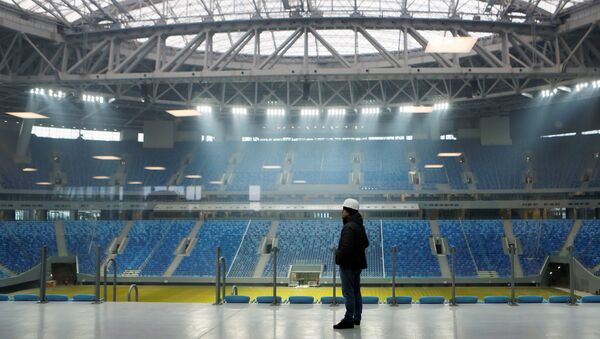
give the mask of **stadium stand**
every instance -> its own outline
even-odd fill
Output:
[[[90,274],[94,274],[95,270],[95,247],[100,245],[101,251],[101,262],[103,262],[106,256],[106,251],[112,240],[118,236],[125,223],[122,221],[66,221],[64,225],[66,245],[70,255],[76,255],[78,260],[78,268],[80,273]]]
[[[276,188],[281,169],[263,169],[263,165],[283,165],[287,145],[283,143],[265,143],[264,145],[259,143],[246,143],[244,148],[238,153],[242,159],[237,162],[232,180],[227,187],[227,191],[247,191],[249,185],[261,185],[261,191],[271,191]]]
[[[126,270],[141,270],[142,266],[160,243],[161,239],[167,235],[175,223],[174,221],[149,220],[147,221],[136,221],[134,222],[128,235],[128,240],[122,253],[117,256],[117,260],[119,265],[118,270],[118,274],[122,274]]]
[[[464,220],[460,221],[450,220],[443,220],[439,222],[441,234],[447,237],[450,245],[456,247],[457,251],[456,263],[457,267],[457,274],[463,276],[476,276],[478,271],[496,271],[499,276],[507,276],[510,272],[510,264],[507,255],[504,254],[502,246],[501,239],[504,234],[503,226],[500,220]]]
[[[461,143],[465,150],[465,156],[471,169],[475,173],[477,189],[523,189],[525,186],[524,174],[525,170],[525,152],[519,145],[507,146],[482,146],[477,143],[469,141],[465,141]]]
[[[211,181],[220,181],[225,173],[232,154],[236,151],[239,144],[227,142],[221,143],[209,143],[201,144],[192,154],[191,160],[185,169],[185,174],[201,175],[201,178],[197,179],[183,178],[180,184],[185,186],[192,185],[201,185],[205,191],[215,191],[220,189],[221,185],[210,184]]]
[[[234,260],[235,255],[249,222],[248,220],[238,220],[234,221],[220,220],[211,220],[204,223],[201,228],[198,235],[198,240],[190,255],[184,258],[176,270],[173,276],[198,276],[203,277],[214,276],[215,272],[215,248],[220,245],[222,256],[225,258],[228,269]]]
[[[240,245],[237,256],[231,267],[229,274],[230,277],[252,277],[259,258],[259,246],[263,237],[267,235],[271,225],[271,221],[259,220],[253,220],[250,225]]]
[[[414,190],[407,173],[412,169],[419,173],[421,189],[436,190],[440,184],[455,190],[467,189],[460,161],[464,160],[473,174],[477,189],[493,190],[522,189],[526,187],[525,179],[528,173],[532,176],[534,189],[564,189],[581,187],[586,161],[595,150],[592,143],[582,143],[579,138],[542,139],[531,145],[516,144],[509,146],[482,146],[478,142],[467,140],[428,141],[422,140],[403,141],[257,142],[215,142],[195,144],[184,142],[177,143],[176,148],[167,150],[144,148],[140,142],[111,142],[72,140],[56,140],[34,137],[32,141],[31,160],[27,165],[15,164],[11,155],[0,151],[0,185],[5,188],[17,189],[44,188],[34,184],[40,181],[51,181],[55,176],[64,178],[63,187],[106,186],[114,181],[91,179],[98,174],[114,177],[121,165],[115,161],[91,160],[92,155],[107,154],[121,156],[124,160],[124,181],[141,181],[148,186],[180,185],[185,186],[203,186],[203,191],[218,191],[222,189],[233,192],[246,191],[249,185],[260,185],[263,191],[278,190],[281,170],[262,170],[262,164],[290,166],[289,184],[294,180],[304,180],[308,184],[349,185],[354,161],[359,161],[361,176],[360,187],[365,190]],[[600,187],[600,171],[595,167],[590,169],[589,187]],[[439,152],[463,152],[463,157],[437,157]],[[228,169],[232,170],[230,180],[223,185],[209,183],[222,180]],[[143,168],[148,165],[165,166],[166,171],[148,171]],[[444,165],[443,169],[425,169],[424,164],[435,163]],[[21,172],[22,167],[37,167],[37,172]],[[292,155],[291,163],[284,165],[286,154]],[[187,174],[201,175],[201,178],[184,178]],[[175,176],[179,169],[185,169],[180,177]],[[415,158],[411,168],[409,154]],[[356,160],[353,154],[359,154]]]
[[[165,271],[173,260],[176,254],[177,245],[178,245],[182,238],[186,237],[194,226],[195,221],[191,220],[172,220],[174,221],[162,222],[162,223],[166,230],[161,239],[156,244],[152,251],[140,268],[141,269],[140,276],[162,276]]]
[[[9,277],[9,275],[3,271],[0,270],[0,279],[3,279]]]
[[[385,258],[385,272],[388,277],[392,275],[392,268],[391,247],[396,246],[398,249],[396,261],[396,275],[400,277],[436,277],[441,275],[439,264],[437,258],[432,254],[429,241],[431,234],[431,230],[428,221],[410,220],[382,220],[383,236],[383,246]]]
[[[600,220],[584,220],[574,242],[575,256],[580,260],[582,264],[589,268],[593,268],[600,263],[600,251],[598,250],[600,247]]]
[[[367,189],[394,190],[413,190],[412,185],[408,182],[409,161],[405,143],[399,142],[395,143],[382,141],[370,141],[362,143],[363,158],[361,162],[361,167],[363,175],[362,188]]]
[[[560,251],[564,243],[573,224],[573,220],[512,220],[513,234],[519,239],[522,247],[521,264],[525,275],[538,275],[547,256],[555,254]]]
[[[290,265],[298,264],[317,265],[324,265],[324,277],[332,277],[332,257],[331,248],[338,245],[338,240],[342,225],[341,221],[321,220],[282,220],[277,228],[278,248],[280,249],[277,262],[277,277],[287,277]],[[272,262],[270,260],[264,270],[264,276],[272,276],[273,268]]]
[[[10,270],[16,273],[21,273],[26,271],[38,264],[40,259],[42,246],[46,245],[48,249],[48,255],[52,256],[57,254],[57,249],[54,225],[49,222],[24,221],[20,222],[0,222],[0,262]]]

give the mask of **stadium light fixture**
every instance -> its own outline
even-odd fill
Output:
[[[293,184],[305,184],[307,183],[306,180],[293,180]]]
[[[307,108],[301,108],[300,113],[301,116],[318,116],[319,114],[319,109],[317,108],[311,108],[305,107]]]
[[[108,180],[111,178],[108,176],[93,176],[92,178],[96,180]]]
[[[589,83],[587,82],[583,82],[575,85],[575,92],[578,92],[588,87],[589,85]],[[595,81],[594,83],[593,81],[592,86],[594,86]]]
[[[34,184],[42,186],[49,186],[53,184],[50,182],[37,182]]]
[[[196,111],[202,114],[211,114],[212,112],[212,106],[206,104],[196,105]]]
[[[185,178],[190,179],[200,179],[203,177],[200,175],[195,175],[189,174],[191,175],[186,175]]]
[[[56,90],[40,88],[31,88],[29,92],[31,94],[41,96],[45,96],[57,99],[62,99],[66,97],[66,93],[60,90]]]
[[[443,111],[449,109],[449,103],[447,102],[439,102],[434,104],[433,109],[435,111]]]
[[[283,108],[274,107],[270,107],[266,109],[266,115],[269,116],[284,116],[285,114],[285,109]]]
[[[344,108],[328,108],[327,112],[328,116],[344,116],[346,113],[346,109]]]
[[[114,161],[118,161],[122,160],[122,158],[117,156],[107,155],[97,155],[92,157],[92,158],[97,160]]]
[[[463,153],[459,152],[441,152],[436,156],[441,157],[458,157],[462,156]]]
[[[217,181],[209,181],[209,184],[218,185],[222,185],[223,183],[223,181],[219,181],[221,180]]]
[[[270,169],[280,169],[283,167],[280,165],[263,165],[262,168],[265,169],[269,170]]]
[[[140,181],[139,181],[129,181],[128,184],[131,185],[140,185],[144,183]]]
[[[154,171],[163,171],[167,168],[160,166],[145,166],[144,168],[145,170]]]
[[[541,96],[544,98],[551,97],[558,93],[558,89],[554,88],[555,89],[546,89],[541,91]]]
[[[376,106],[367,106],[361,108],[361,114],[366,115],[375,115],[379,114],[381,110],[380,107]]]
[[[32,112],[6,112],[6,114],[19,118],[24,119],[47,119],[48,117],[44,115],[38,113]]]
[[[432,113],[434,109],[433,106],[421,106],[405,105],[399,107],[399,112],[402,113]]]
[[[105,101],[104,97],[98,95],[94,95],[85,93],[82,93],[81,97],[82,101],[92,103],[104,103]]]
[[[25,168],[23,168],[22,171],[25,172],[35,172],[39,170],[37,168],[27,167]]]
[[[247,115],[248,111],[247,107],[241,106],[233,106],[231,109],[232,114],[238,116],[240,116]]]
[[[600,88],[600,80],[596,80],[592,82],[592,87],[595,89]]]
[[[424,167],[424,168],[429,169],[440,169],[444,167],[444,165],[440,164],[426,164]]]
[[[430,39],[425,49],[425,53],[453,53],[462,54],[470,52],[477,41],[477,37],[441,37]]]
[[[202,114],[198,111],[199,110],[194,109],[175,109],[171,110],[166,110],[167,113],[175,117],[189,117],[198,116]]]

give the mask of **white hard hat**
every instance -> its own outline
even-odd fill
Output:
[[[348,208],[359,211],[359,202],[355,199],[349,198],[345,200],[342,206]]]

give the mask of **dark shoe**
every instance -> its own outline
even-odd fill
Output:
[[[354,320],[354,325],[356,326],[360,326],[361,320]]]
[[[333,326],[334,329],[349,329],[354,328],[354,323],[350,321],[343,320],[338,323],[338,324]]]

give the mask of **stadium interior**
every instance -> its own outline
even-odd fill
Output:
[[[341,205],[345,198],[357,198],[370,244],[366,251],[368,267],[361,272],[365,324],[349,337],[386,337],[390,331],[410,337],[475,338],[483,336],[543,338],[547,333],[578,338],[600,337],[593,321],[600,313],[600,257],[600,2],[592,0],[449,0],[405,1],[218,0],[0,0],[0,326],[9,339],[45,334],[50,338],[73,337],[224,338],[339,337],[329,323],[341,317],[344,300],[334,254],[343,228]],[[228,326],[228,319],[240,325],[243,335]],[[414,320],[414,326],[400,326],[401,318]],[[503,309],[486,304],[521,305]],[[531,325],[518,321],[531,315]],[[170,312],[161,322],[161,310]]]

